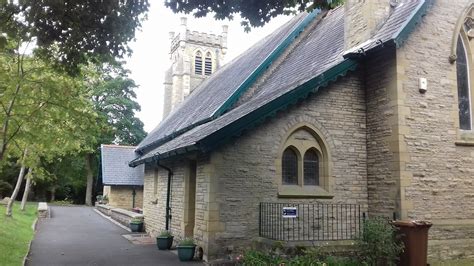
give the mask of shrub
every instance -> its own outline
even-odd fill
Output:
[[[179,242],[179,246],[194,246],[195,244],[194,239],[192,238],[185,238],[183,239]]]
[[[158,237],[167,237],[169,238],[173,236],[171,232],[172,231],[167,230],[163,230],[159,233]]]
[[[259,251],[251,250],[244,253],[242,261],[243,266],[244,265],[251,265],[249,266],[258,265],[279,265],[283,263],[284,263],[284,261],[280,256],[269,253],[264,253]]]
[[[130,223],[135,224],[139,224],[143,223],[143,219],[141,218],[136,217],[132,218]]]
[[[8,183],[4,181],[0,180],[0,199],[5,195],[10,194],[13,189],[13,186]]]
[[[356,245],[360,259],[360,260],[368,265],[394,265],[398,259],[400,254],[403,250],[403,244],[396,235],[396,228],[387,220],[380,218],[374,218],[372,219],[368,219],[364,221],[362,234],[360,238],[356,240]]]

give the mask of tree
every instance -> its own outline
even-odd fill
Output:
[[[196,17],[202,17],[214,12],[214,17],[219,20],[226,19],[233,19],[235,14],[239,14],[242,19],[241,23],[245,28],[247,32],[252,27],[259,27],[264,25],[269,22],[272,18],[282,14],[290,14],[299,11],[310,11],[314,9],[330,9],[344,2],[344,0],[303,0],[299,1],[289,0],[265,0],[251,1],[245,0],[225,1],[221,0],[217,1],[197,0],[165,0],[165,6],[169,8],[174,12],[192,13]]]
[[[20,189],[20,187],[24,177],[26,169],[25,162],[27,154],[27,149],[25,148],[22,155],[21,160],[21,169],[14,189],[12,195],[7,204],[6,209],[6,216],[11,217],[12,215],[12,210],[13,204],[17,196]]]
[[[0,131],[0,162],[3,160],[10,147],[19,147],[15,153],[20,157],[21,150],[36,143],[36,153],[41,154],[47,149],[65,152],[84,148],[84,144],[89,131],[94,130],[96,126],[94,121],[97,116],[89,99],[88,93],[81,78],[73,78],[62,72],[55,70],[48,62],[30,54],[26,54],[18,41],[12,40],[8,42],[7,47],[0,51],[0,120],[2,124]]]
[[[129,54],[131,50],[127,43],[134,38],[136,30],[140,28],[145,15],[148,10],[149,4],[147,0],[128,0],[106,1],[84,0],[22,0],[18,1],[8,0],[0,0],[0,35],[2,34],[20,39],[21,41],[36,40],[38,54],[53,60],[57,66],[64,67],[70,73],[77,73],[80,65],[92,60],[99,62],[110,62]],[[0,46],[4,40],[0,39]]]
[[[88,135],[98,130],[95,121],[97,115],[90,100],[90,96],[82,79],[72,77],[52,67],[49,62],[32,54],[27,54],[19,42],[12,38],[0,51],[0,120],[2,124],[0,132],[0,163],[4,162],[4,157],[20,158],[21,164],[20,172],[7,209],[7,215],[11,217],[11,207],[18,194],[25,173],[27,168],[37,168],[40,157],[49,160],[54,156],[59,156],[86,149]],[[23,151],[28,150],[28,156]]]
[[[95,152],[101,143],[113,143],[127,145],[137,145],[146,135],[143,127],[143,123],[135,116],[135,112],[140,110],[140,105],[135,101],[136,95],[134,90],[137,86],[134,81],[127,77],[128,73],[118,62],[117,64],[95,65],[90,66],[84,73],[89,73],[87,83],[92,95],[91,99],[98,114],[97,125],[100,125],[101,131],[90,143],[92,147],[96,147]],[[92,205],[92,191],[94,172],[94,158],[100,157],[93,152],[87,152],[84,156],[87,185],[86,188],[86,205]]]
[[[27,177],[25,186],[24,191],[23,197],[22,198],[21,205],[20,209],[23,211],[25,210],[25,206],[27,201],[30,189],[32,177],[32,169],[29,169],[28,174],[25,176]]]

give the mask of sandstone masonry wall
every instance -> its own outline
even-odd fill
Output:
[[[448,60],[451,48],[451,41],[456,22],[469,1],[436,1],[422,21],[404,44],[397,52],[397,69],[400,85],[405,97],[399,98],[399,104],[407,109],[401,118],[406,127],[401,140],[406,148],[406,155],[403,159],[401,201],[412,202],[406,206],[407,218],[432,220],[434,225],[430,232],[430,257],[434,259],[450,259],[460,257],[474,257],[474,204],[472,204],[474,196],[474,146],[459,146],[461,138],[459,127],[456,70],[456,64],[450,64]],[[428,91],[422,95],[418,90],[418,78],[426,78],[428,82]],[[467,133],[474,137],[474,132]]]
[[[364,65],[365,69],[365,84],[367,97],[367,161],[369,212],[369,216],[377,216],[392,217],[394,212],[399,212],[399,164],[398,117],[397,100],[396,63],[395,52],[394,48],[388,48],[371,56]]]
[[[145,168],[144,185],[144,205],[143,209],[145,217],[145,223],[146,231],[153,236],[157,236],[161,230],[165,230],[166,218],[165,220],[166,210],[166,201],[167,189],[168,173],[165,169],[147,164]],[[183,237],[184,237],[182,227],[183,211],[183,207],[184,172],[185,168],[182,160],[176,162],[167,164],[164,162],[162,163],[173,170],[172,187],[171,185],[172,194],[170,206],[172,218],[170,222],[170,229],[177,241]]]
[[[132,195],[133,191],[133,187],[129,186],[109,186],[108,193],[107,193],[109,200],[109,205],[116,208],[120,208],[129,210],[132,209],[133,197]],[[135,190],[136,193],[135,198],[135,207],[143,207],[143,191],[142,187],[136,187]]]
[[[362,83],[358,72],[343,78],[336,83],[300,103],[281,112],[273,118],[232,142],[225,145],[212,155],[211,159],[217,179],[217,191],[216,196],[219,212],[219,229],[215,234],[215,250],[211,246],[209,252],[210,256],[222,257],[228,252],[235,251],[248,246],[253,238],[258,236],[259,202],[299,202],[312,203],[316,202],[360,204],[366,213],[368,207],[367,188],[366,115],[365,94]],[[278,198],[278,180],[282,177],[277,175],[276,160],[287,135],[293,126],[306,124],[316,128],[322,133],[322,137],[328,144],[328,149],[331,155],[331,177],[334,183],[334,199],[294,198]]]

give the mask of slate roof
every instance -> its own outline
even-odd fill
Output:
[[[102,180],[104,185],[124,185],[143,186],[144,170],[144,165],[133,168],[127,164],[136,157],[134,151],[136,147],[134,146],[105,145],[101,145],[101,158]]]
[[[259,66],[284,41],[286,37],[302,24],[308,15],[307,13],[301,13],[271,34],[253,46],[235,59],[218,70],[195,89],[176,110],[169,115],[162,123],[149,133],[147,137],[140,143],[137,149],[139,151],[144,149],[163,139],[165,139],[196,124],[208,121],[217,115],[230,105],[232,96],[238,92],[242,85],[246,85],[247,79],[252,79],[252,75]]]
[[[238,136],[244,130],[255,125],[291,104],[324,86],[338,77],[345,74],[356,67],[358,63],[355,59],[373,50],[393,43],[399,45],[404,40],[400,37],[406,36],[427,9],[427,2],[423,0],[406,0],[394,8],[388,19],[372,38],[358,46],[348,50],[344,50],[344,8],[340,7],[328,12],[315,27],[310,27],[311,32],[299,42],[270,76],[257,88],[258,92],[245,102],[214,119],[192,128],[144,153],[133,161],[130,165],[138,165],[142,163],[196,150],[205,151],[210,150],[231,137]],[[213,102],[215,95],[202,88],[201,93],[206,95]],[[186,102],[197,101],[191,93]],[[164,130],[165,123],[161,123],[156,131]]]

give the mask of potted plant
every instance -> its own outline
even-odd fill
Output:
[[[143,220],[140,218],[135,218],[137,217],[133,218],[132,219],[130,223],[130,228],[132,232],[142,232],[143,230]]]
[[[173,243],[173,238],[174,238],[170,231],[166,230],[164,230],[160,232],[156,239],[157,246],[159,250],[164,250],[171,249],[171,247]]]
[[[103,204],[107,205],[109,200],[107,194],[106,194],[104,195],[103,195],[100,203]]]
[[[179,260],[182,261],[190,261],[193,259],[195,252],[195,248],[196,246],[193,239],[191,238],[184,238],[184,239],[180,241],[177,247]]]

